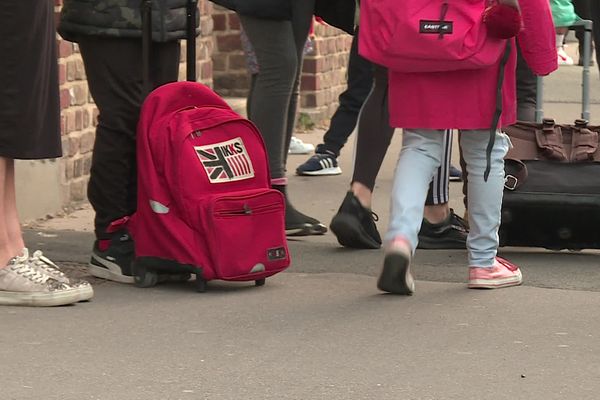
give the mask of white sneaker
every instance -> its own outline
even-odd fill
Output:
[[[12,258],[6,267],[0,269],[0,305],[29,306],[57,306],[75,303],[79,301],[80,293],[78,289],[74,288],[67,284],[51,278],[50,276],[40,272],[28,263],[27,258],[21,256]]]
[[[294,136],[292,136],[288,153],[291,154],[308,154],[314,151],[315,149],[314,145],[306,143]]]
[[[23,248],[23,255],[28,261],[28,263],[40,272],[49,276],[59,282],[65,283],[70,286],[78,290],[80,295],[79,301],[88,301],[93,297],[94,293],[93,289],[90,283],[84,280],[70,278],[65,275],[55,263],[43,255],[43,252],[39,250],[35,251],[31,257],[29,256],[29,252],[27,248]]]
[[[574,65],[574,60],[565,52],[564,47],[558,47],[557,50],[558,64],[561,65]]]

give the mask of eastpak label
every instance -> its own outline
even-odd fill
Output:
[[[420,20],[420,33],[429,34],[449,34],[453,33],[453,21],[428,20]]]

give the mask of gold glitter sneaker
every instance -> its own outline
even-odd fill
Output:
[[[41,272],[29,264],[26,257],[21,256],[12,258],[4,268],[0,268],[0,305],[29,306],[57,306],[70,304],[78,302],[80,297],[80,291],[66,283],[60,282]]]
[[[27,257],[28,263],[41,272],[60,282],[64,283],[78,290],[80,294],[79,301],[88,301],[95,295],[91,284],[85,280],[70,278],[52,261],[43,255],[41,250],[36,251],[30,256],[27,248],[23,248],[23,257]]]

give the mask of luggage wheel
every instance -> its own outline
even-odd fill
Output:
[[[168,277],[168,281],[173,282],[185,282],[189,280],[191,278],[191,274],[189,273],[181,273],[177,274],[169,274]]]
[[[155,286],[158,283],[159,277],[157,273],[153,271],[139,271],[139,268],[134,278],[135,283],[137,287],[143,288],[147,288]]]
[[[256,280],[255,281],[255,286],[261,286],[265,285],[266,279],[264,278]]]

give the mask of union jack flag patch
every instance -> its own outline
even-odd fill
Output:
[[[223,142],[202,146],[193,146],[207,174],[208,178],[211,183],[223,183],[248,179],[255,177],[252,163],[241,138],[237,138]]]

